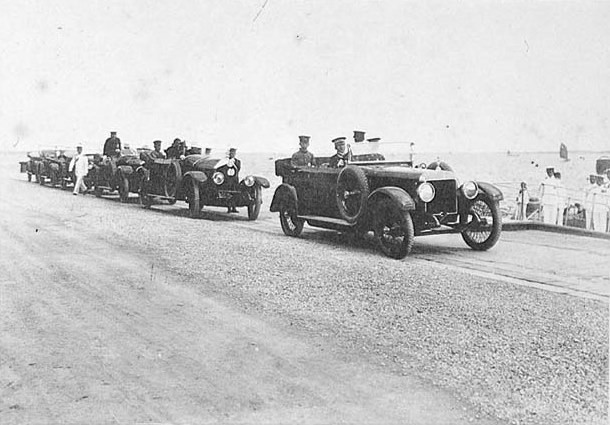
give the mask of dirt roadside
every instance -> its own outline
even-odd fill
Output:
[[[341,349],[326,338],[294,331],[249,312],[239,311],[192,288],[207,284],[198,277],[177,276],[158,263],[150,252],[130,248],[103,235],[106,223],[101,215],[87,213],[87,204],[105,201],[71,197],[44,188],[4,185],[0,216],[0,269],[4,271],[0,281],[0,421],[4,424],[127,423],[373,423],[450,424],[469,423],[478,413],[445,392],[407,376],[385,369],[361,355]],[[58,214],[57,202],[63,203],[64,213]],[[477,423],[497,423],[480,419]],[[46,211],[53,204],[53,214]]]

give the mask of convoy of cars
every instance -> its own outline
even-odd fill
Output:
[[[402,259],[410,253],[415,237],[444,233],[459,233],[467,245],[476,250],[489,250],[499,241],[502,227],[499,205],[503,193],[490,183],[474,181],[460,183],[450,166],[442,162],[414,165],[410,161],[398,159],[386,160],[384,155],[377,152],[373,155],[355,155],[346,167],[332,168],[328,166],[330,158],[320,157],[309,167],[294,167],[289,158],[275,160],[275,174],[283,179],[273,195],[270,211],[279,213],[280,226],[286,235],[298,238],[305,225],[347,232],[361,237],[372,231],[375,240],[383,253],[391,258]],[[229,161],[195,153],[174,159],[153,159],[144,152],[120,156],[115,162],[96,155],[90,155],[89,183],[97,196],[112,191],[117,191],[122,202],[127,201],[130,193],[137,193],[142,205],[149,208],[156,203],[186,201],[190,217],[198,217],[204,205],[229,208],[246,207],[250,221],[258,218],[262,202],[262,189],[270,187],[269,181],[262,176],[248,175],[240,180],[237,168]],[[67,172],[72,153],[65,151],[41,151],[28,153],[28,161],[21,161],[21,171],[42,184],[50,183],[64,188],[76,180]]]

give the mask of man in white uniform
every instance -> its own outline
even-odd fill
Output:
[[[558,207],[557,202],[556,183],[554,175],[554,167],[547,167],[546,172],[547,172],[547,176],[541,184],[540,191],[540,195],[543,217],[543,222],[549,224],[557,224],[557,211]]]
[[[87,156],[82,153],[83,149],[82,145],[77,145],[77,153],[72,159],[69,166],[69,170],[70,172],[74,171],[76,177],[76,181],[73,192],[73,195],[77,195],[79,194],[81,187],[85,193],[87,188],[84,182],[84,178],[88,173],[88,160]]]

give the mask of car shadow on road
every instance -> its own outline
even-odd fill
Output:
[[[240,212],[236,214],[232,213],[232,214],[227,213],[225,209],[219,207],[218,209],[208,209],[204,208],[200,213],[199,217],[195,218],[190,217],[189,209],[187,205],[178,203],[173,205],[158,203],[160,204],[153,204],[152,207],[146,209],[153,212],[178,217],[182,217],[193,220],[205,220],[215,222],[234,222],[232,221],[240,222],[249,221],[248,219],[246,210]]]
[[[372,232],[370,232],[360,237],[348,232],[343,233],[331,230],[307,228],[309,229],[302,233],[300,238],[306,240],[314,241],[335,247],[342,248],[364,252],[376,252],[383,256],[380,250]],[[434,245],[427,242],[421,243],[422,237],[416,237],[409,257],[448,254],[471,251],[467,246],[461,247],[449,247],[441,245]]]

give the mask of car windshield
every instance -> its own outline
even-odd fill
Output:
[[[372,142],[350,143],[350,147],[352,155],[352,162],[356,163],[359,162],[379,161],[394,162],[408,162],[412,161],[412,156],[414,152],[409,142],[389,142],[381,141],[379,142]]]

